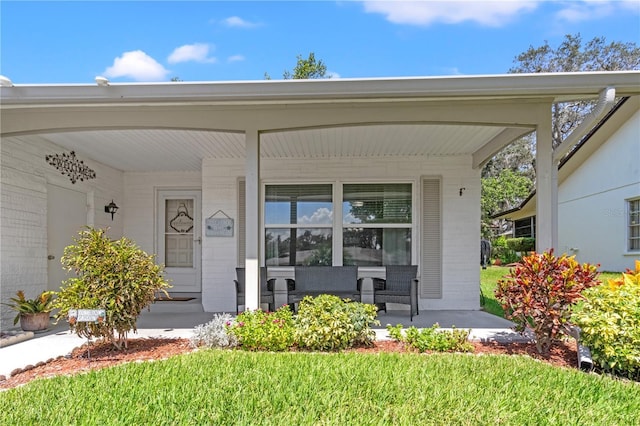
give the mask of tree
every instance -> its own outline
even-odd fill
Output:
[[[497,178],[504,171],[511,171],[518,175],[526,177],[533,183],[535,180],[535,140],[532,135],[528,135],[517,140],[506,147],[487,162],[482,171],[482,178]]]
[[[530,46],[528,50],[515,57],[516,65],[509,70],[510,73],[541,73],[634,70],[640,69],[640,48],[634,43],[611,42],[607,43],[605,37],[597,37],[584,44],[579,33],[575,35],[566,35],[564,41],[555,49],[551,48],[547,42],[537,48]],[[565,137],[575,129],[594,106],[594,101],[575,101],[577,102],[558,103],[553,106],[553,141],[554,147],[559,145]]]
[[[283,79],[316,79],[327,78],[326,74],[327,70],[326,66],[322,60],[316,60],[314,52],[310,52],[308,58],[304,59],[301,54],[297,56],[297,63],[292,72],[285,70],[283,74]],[[271,78],[268,73],[265,73],[265,79],[270,80]]]
[[[635,43],[607,42],[604,37],[597,37],[586,43],[582,41],[580,34],[566,36],[560,45],[554,49],[546,42],[540,47],[531,47],[514,58],[514,66],[508,71],[512,73],[540,73],[634,70],[640,69],[640,49]],[[498,179],[504,184],[509,177],[525,177],[529,179],[532,188],[535,181],[535,135],[531,134],[514,142],[493,157],[482,170],[483,179],[491,178]],[[595,105],[595,101],[575,101],[552,105],[552,115],[553,147],[557,146],[576,128]],[[483,233],[494,225],[486,214],[483,207]],[[492,188],[492,183],[486,184],[483,180],[483,204],[485,197],[495,197],[501,194],[485,193],[485,188]],[[506,191],[501,205],[510,206],[515,199],[509,199],[509,195]],[[486,205],[495,205],[496,199],[486,200]],[[513,171],[511,175],[501,175],[506,170]],[[519,182],[509,182],[510,186],[519,186]]]
[[[492,215],[500,211],[515,207],[527,197],[533,186],[533,182],[527,177],[517,172],[507,169],[501,171],[497,177],[488,177],[482,179],[481,200],[482,236],[486,238],[493,236],[492,228],[499,227],[501,223],[495,223],[491,218]]]

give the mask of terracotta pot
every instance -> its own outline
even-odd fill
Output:
[[[20,315],[20,324],[23,331],[42,331],[48,328],[50,323],[49,312],[41,312],[37,313],[27,314],[24,313]]]

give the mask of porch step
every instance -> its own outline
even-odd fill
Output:
[[[192,300],[179,301],[175,300],[165,300],[153,302],[150,306],[150,312],[155,313],[185,313],[204,312],[200,295],[198,294],[197,296],[187,295],[189,298],[193,297]],[[186,297],[183,294],[177,295],[172,294],[171,296],[176,298],[181,297]]]

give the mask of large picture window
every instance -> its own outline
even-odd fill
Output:
[[[367,266],[406,265],[411,264],[412,204],[412,193],[411,184],[344,184],[343,189],[343,201],[342,205],[343,221],[343,265]]]
[[[640,199],[637,199],[628,201],[628,251],[640,251]]]
[[[412,219],[412,183],[372,183],[368,184],[345,184],[337,187],[334,194],[334,184],[267,185],[265,191],[264,223],[265,227],[265,266],[323,265],[330,266],[341,261],[343,265],[368,266],[411,265],[411,255],[413,224]],[[334,211],[338,216],[334,221]]]
[[[332,266],[332,239],[333,211],[332,192],[333,188],[331,184],[314,184],[310,185],[268,185],[265,190],[265,266],[325,265]]]

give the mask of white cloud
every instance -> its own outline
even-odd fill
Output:
[[[362,223],[362,220],[356,217],[349,211],[348,213],[344,215],[343,219],[343,223],[353,224],[357,224]]]
[[[636,0],[620,0],[614,1],[592,0],[577,1],[562,3],[564,7],[556,13],[556,18],[562,22],[573,23],[586,21],[604,18],[618,12],[621,8],[623,13],[631,12],[636,14],[640,14],[640,3]]]
[[[332,219],[333,213],[332,211],[326,208],[319,208],[313,213],[311,217],[305,215],[300,218],[299,221],[300,224],[327,224],[332,223]]]
[[[233,55],[227,58],[227,62],[240,62],[245,60],[245,58],[243,55],[237,54],[239,55]]]
[[[487,26],[498,27],[503,25],[523,13],[535,10],[540,0],[518,0],[484,1],[461,0],[451,1],[401,1],[364,1],[365,12],[385,14],[387,20],[393,23],[426,26],[436,23],[455,24],[468,21],[474,22]]]
[[[209,54],[210,45],[202,43],[195,43],[188,45],[184,45],[175,49],[168,57],[168,62],[173,64],[174,63],[189,62],[212,63],[216,62],[216,58],[208,56]]]
[[[568,3],[561,10],[556,13],[556,18],[562,21],[571,23],[591,20],[595,17],[600,18],[609,14],[613,8],[606,2],[590,2],[584,1],[582,2],[574,2]]]
[[[227,18],[223,21],[226,25],[230,27],[247,28],[253,28],[259,26],[259,24],[250,22],[243,19],[237,16],[232,16]]]
[[[341,77],[339,73],[332,71],[328,71],[326,72],[326,76],[327,78],[336,79],[340,79]]]
[[[636,14],[640,14],[640,2],[637,1],[639,0],[619,0],[616,4],[625,9],[635,12]]]
[[[110,78],[127,77],[137,81],[160,81],[166,79],[169,72],[161,64],[141,50],[123,52],[121,57],[116,57],[112,66],[107,68],[104,73],[105,76]]]
[[[457,67],[439,67],[435,69],[434,73],[436,74],[449,76],[454,75],[464,75],[464,73]]]

